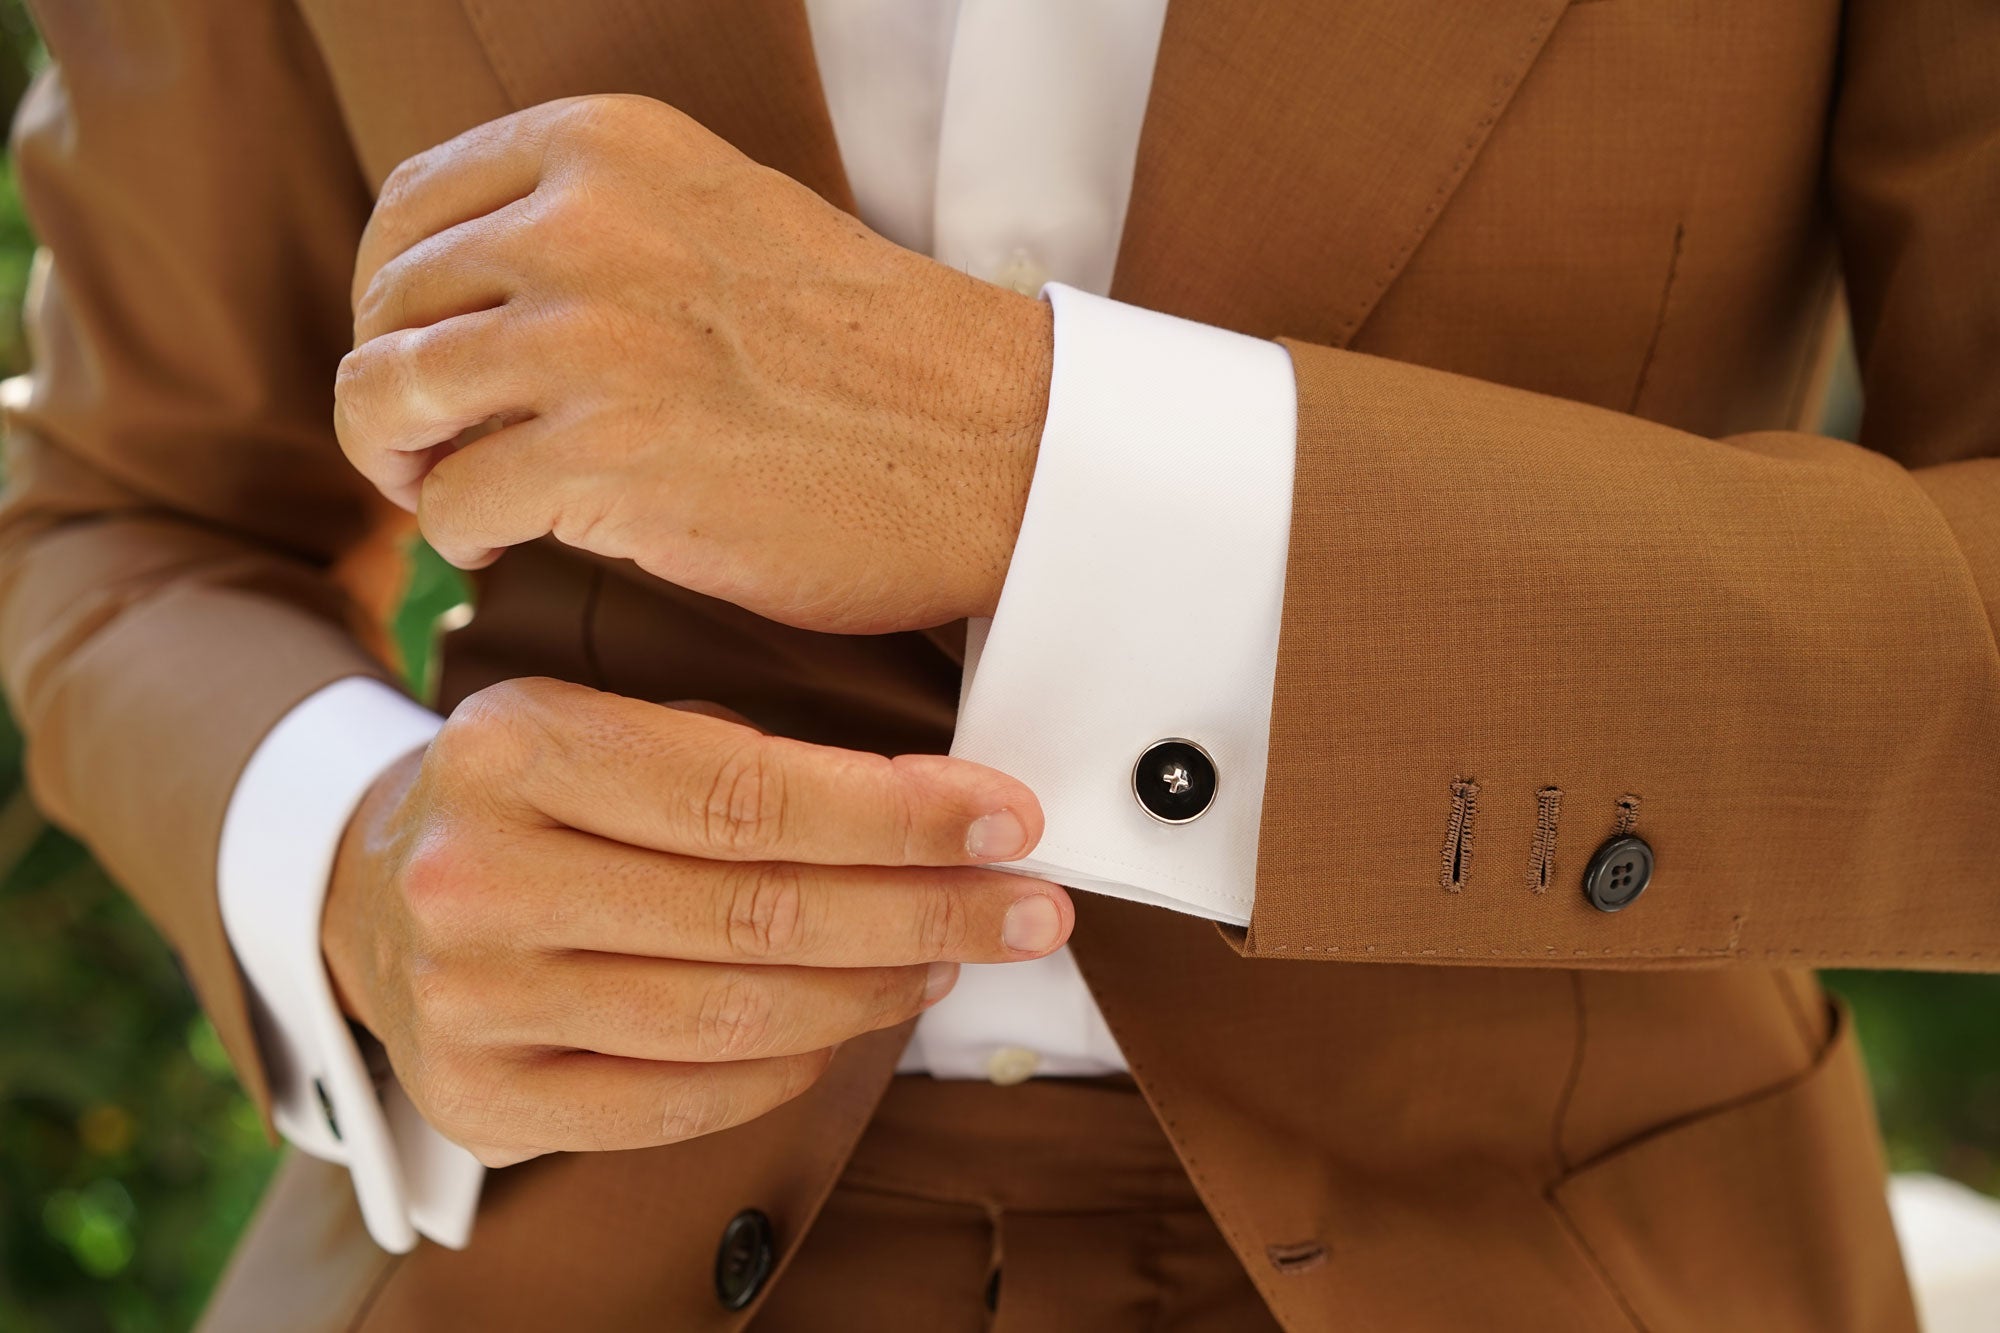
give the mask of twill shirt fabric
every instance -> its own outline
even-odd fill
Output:
[[[1915,1325],[1882,1192],[1883,1165],[1850,1025],[1809,976],[1814,965],[1991,969],[2000,951],[1991,829],[2000,800],[2000,252],[1990,233],[2000,194],[2000,16],[1972,0],[1293,2],[1174,0],[1162,30],[1110,297],[1286,348],[1298,392],[1294,485],[1252,911],[1244,927],[1083,893],[1072,951],[1119,1049],[1221,1235],[1284,1328],[1907,1329]],[[38,798],[125,882],[175,945],[253,1095],[270,1086],[216,900],[218,834],[240,768],[289,709],[336,679],[389,676],[382,646],[405,530],[338,456],[325,391],[350,335],[345,285],[373,189],[398,161],[469,126],[558,95],[618,90],[657,96],[843,207],[853,206],[797,0],[718,5],[267,3],[41,12],[57,69],[25,111],[18,162],[34,224],[55,255],[33,317],[39,357],[31,392],[10,410],[10,487],[0,528],[0,653]],[[470,1247],[383,1255],[345,1197],[323,1190],[267,1206],[250,1245],[303,1257],[269,1308],[284,1327],[742,1327],[714,1296],[716,1240],[744,1208],[766,1213],[780,1249],[774,1290],[891,1080],[907,1031],[852,1041],[812,1091],[751,1125],[653,1151],[543,1158],[490,1179]],[[651,699],[711,697],[801,738],[893,752],[949,745],[963,671],[959,628],[851,640],[786,630],[607,563],[536,544],[482,575],[478,618],[446,644],[440,703],[511,676],[548,673]],[[1808,420],[1845,291],[1868,396],[1858,444],[1816,435]],[[1592,850],[1628,823],[1658,854],[1651,887],[1621,913],[1594,910],[1580,886]]]

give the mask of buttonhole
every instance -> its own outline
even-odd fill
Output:
[[[1452,799],[1450,815],[1441,857],[1440,886],[1450,892],[1462,891],[1469,879],[1473,847],[1472,835],[1479,787],[1472,779],[1460,777],[1451,786]]]
[[[1558,821],[1561,808],[1562,791],[1554,785],[1538,790],[1536,830],[1527,871],[1528,888],[1536,894],[1545,892],[1553,878]]]
[[[1324,1264],[1328,1257],[1327,1248],[1315,1239],[1288,1244],[1275,1244],[1267,1247],[1267,1254],[1274,1268],[1281,1273],[1292,1274],[1308,1271]]]
[[[1641,798],[1637,794],[1626,793],[1617,799],[1614,826],[1614,834],[1618,836],[1628,835],[1634,832]]]

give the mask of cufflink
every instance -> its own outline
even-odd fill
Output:
[[[320,1111],[328,1130],[335,1141],[342,1141],[342,1134],[333,1101],[323,1079],[316,1077],[312,1081],[312,1085]]]
[[[1135,798],[1149,816],[1166,824],[1184,824],[1197,818],[1212,805],[1219,784],[1214,760],[1202,746],[1183,738],[1168,738],[1155,742],[1142,753],[1132,771],[1132,785]]]

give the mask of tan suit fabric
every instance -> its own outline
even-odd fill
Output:
[[[2000,956],[1994,817],[2000,810],[2000,152],[2000,12],[1977,0],[1338,0],[1175,0],[1168,13],[1113,296],[1289,343],[1300,379],[1299,461],[1255,916],[1245,933],[1097,898],[1081,902],[1075,953],[1149,1103],[1226,1241],[1285,1328],[1880,1329],[1912,1325],[1852,1036],[1803,969],[1818,965],[1992,968]],[[21,114],[18,169],[54,266],[35,310],[35,392],[10,418],[10,485],[0,529],[0,654],[40,800],[127,884],[177,947],[254,1095],[264,1089],[251,1023],[214,904],[216,834],[237,771],[270,725],[324,682],[382,666],[380,619],[397,594],[399,524],[345,466],[330,434],[331,373],[350,336],[345,287],[373,188],[399,159],[479,122],[558,95],[621,90],[660,97],[844,207],[849,204],[798,1],[334,0],[48,4],[38,8],[57,64]],[[871,1118],[903,1033],[853,1043],[815,1091],[760,1123],[660,1151],[544,1160],[497,1178],[469,1252],[427,1248],[382,1270],[362,1327],[737,1327],[707,1289],[716,1236],[738,1208],[761,1207],[795,1248]],[[783,629],[614,565],[545,545],[516,551],[481,578],[479,616],[446,644],[443,705],[510,675],[552,674],[647,699],[714,698],[790,735],[887,751],[944,748],[957,692],[956,630],[847,640]],[[1869,398],[1860,446],[1802,433],[1844,277]],[[1591,910],[1578,888],[1584,860],[1631,822],[1659,854],[1647,895],[1616,917]],[[331,1306],[300,1281],[300,1323]]]

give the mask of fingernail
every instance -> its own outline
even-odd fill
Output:
[[[1003,923],[1003,942],[1010,949],[1021,953],[1040,954],[1046,952],[1056,944],[1061,928],[1061,915],[1055,903],[1049,896],[1038,894],[1018,901],[1009,908]]]
[[[1022,821],[1010,810],[1003,809],[976,819],[968,828],[965,845],[969,857],[980,860],[1007,860],[1019,855],[1024,849],[1027,834]]]
[[[957,962],[946,961],[930,964],[924,999],[925,1006],[936,1002],[952,989],[959,974],[960,966]]]

